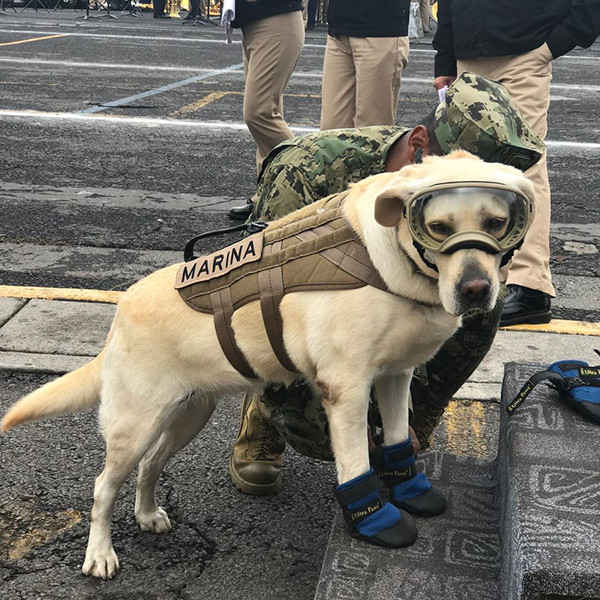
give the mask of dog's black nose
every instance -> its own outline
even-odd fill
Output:
[[[476,304],[485,301],[489,295],[491,287],[490,280],[480,278],[476,279],[462,280],[460,290],[461,294],[469,303]]]

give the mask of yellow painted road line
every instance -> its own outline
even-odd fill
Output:
[[[0,285],[0,297],[55,300],[69,300],[108,303],[117,303],[119,299],[124,292],[119,291],[88,289],[21,286]]]
[[[0,46],[5,46],[21,44],[49,39],[64,37],[70,34],[56,34],[54,35],[49,35],[35,38],[31,38],[10,42],[4,42],[0,43]]]
[[[198,111],[205,106],[231,93],[226,91],[222,92],[217,91],[208,94],[199,100],[193,103],[184,106],[175,111],[171,112],[168,116],[173,117]]]
[[[44,287],[0,285],[0,297],[57,300],[66,300],[109,303],[117,303],[124,292],[112,290],[106,290],[71,288],[60,288]],[[573,335],[579,335],[600,336],[600,323],[554,319],[548,323],[535,325],[516,325],[500,328],[505,331],[540,332]]]
[[[169,113],[168,117],[174,117],[195,112],[211,103],[220,99],[228,95],[238,95],[243,96],[244,92],[240,91],[217,91],[208,94],[199,100],[184,106],[175,111]],[[284,94],[284,97],[288,97],[309,98],[320,99],[321,95],[311,94]]]
[[[581,335],[600,336],[600,323],[554,319],[545,324],[538,324],[516,325],[500,328],[506,331],[516,331],[539,332],[553,333],[575,335]]]

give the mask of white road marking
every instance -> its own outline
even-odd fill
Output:
[[[110,108],[126,105],[138,100],[192,84],[211,77],[216,76],[243,68],[243,63],[239,63],[225,68],[216,70],[193,77],[182,80],[130,96],[113,101],[105,102],[101,105],[96,106],[80,111],[83,113],[97,113]]]
[[[156,71],[175,72],[191,72],[196,73],[211,72],[215,70],[195,67],[175,66],[166,66],[137,64],[117,63],[95,62],[72,61],[62,60],[52,60],[33,58],[12,58],[0,57],[0,63],[12,63],[30,65],[40,65],[90,68],[97,69],[101,68],[108,69],[123,69],[135,71],[140,70]]]
[[[186,127],[191,128],[242,131],[247,131],[246,124],[239,122],[207,121],[142,117],[115,116],[84,113],[69,113],[2,109],[0,113],[0,119],[5,118],[28,119],[33,120],[38,119],[87,122],[101,125],[126,125],[148,127]],[[575,150],[585,150],[600,151],[600,143],[553,140],[547,140],[547,145],[551,148],[565,148]],[[320,131],[317,127],[298,126],[290,125],[291,129],[298,133],[310,133]]]
[[[39,58],[0,57],[0,63],[7,63],[72,67],[76,68],[111,69],[119,69],[137,71],[141,70],[148,71],[209,73],[215,73],[220,70],[192,67],[182,67],[137,64],[75,61],[39,59]],[[600,92],[600,85],[560,84],[551,84],[551,89],[575,92]],[[295,71],[292,75],[292,79],[303,78],[322,79],[322,71]],[[406,83],[423,84],[431,87],[432,78],[408,77],[403,77],[402,81]],[[557,96],[552,100],[573,100],[573,98]],[[243,77],[243,71],[232,70],[231,72]]]

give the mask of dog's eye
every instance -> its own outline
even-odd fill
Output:
[[[428,228],[432,234],[436,237],[446,237],[450,236],[453,232],[452,227],[446,223],[442,222],[433,222],[428,224]]]
[[[490,217],[485,220],[484,225],[485,231],[496,233],[501,232],[505,226],[507,221],[505,218],[497,217]]]

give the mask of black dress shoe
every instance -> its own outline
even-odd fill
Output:
[[[517,285],[508,285],[508,291],[500,321],[500,326],[504,326],[520,324],[533,324],[546,323],[551,320],[550,300],[550,296],[540,291]]]
[[[187,16],[183,18],[183,21],[189,21],[193,20],[198,19],[198,15],[190,12]]]
[[[168,19],[172,18],[168,15],[166,14],[156,14],[155,13],[154,18],[161,19]]]
[[[232,208],[228,213],[230,218],[236,220],[245,221],[251,214],[253,210],[254,206],[252,200],[249,199],[245,205]]]

